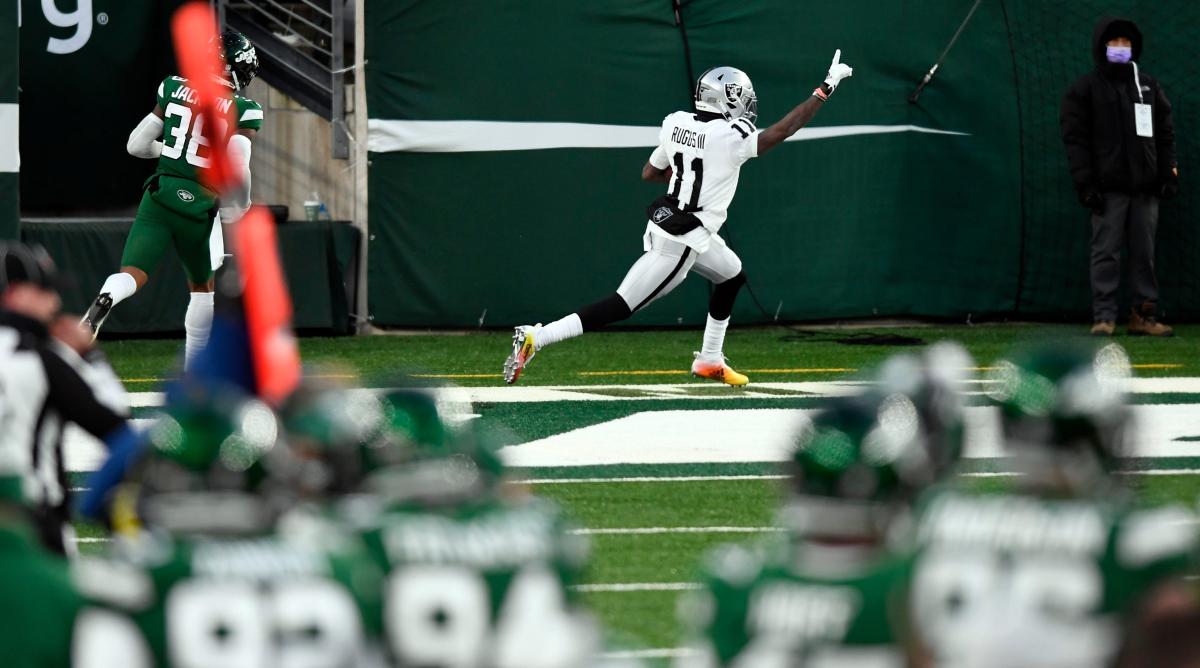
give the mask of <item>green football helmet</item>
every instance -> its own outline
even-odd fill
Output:
[[[307,378],[281,407],[281,418],[291,454],[289,479],[303,498],[347,495],[359,490],[367,474],[393,463],[387,457],[396,455],[391,449],[378,447],[387,419],[384,406],[375,393],[369,390],[354,390]]]
[[[899,394],[911,400],[921,418],[920,423],[925,432],[923,442],[940,479],[952,473],[961,460],[965,445],[965,406],[963,386],[974,378],[975,362],[965,348],[955,342],[943,341],[929,346],[918,353],[903,353],[887,358],[876,375],[877,391],[885,395]]]
[[[146,433],[146,447],[136,473],[136,515],[141,524],[175,533],[227,534],[256,533],[269,529],[280,512],[290,504],[285,488],[273,476],[273,467],[269,460],[282,454],[278,418],[268,406],[232,387],[194,384],[177,388],[165,409]]]
[[[302,387],[283,407],[283,420],[294,459],[303,470],[289,477],[298,482],[301,495],[331,500],[344,495],[367,495],[388,504],[399,503],[444,504],[472,498],[492,491],[503,470],[487,435],[475,427],[461,428],[451,424],[452,416],[463,408],[452,400],[453,391],[423,386],[389,390],[378,394],[372,391],[325,388],[309,386]]]
[[[236,91],[245,88],[256,77],[259,67],[259,62],[255,48],[246,36],[239,32],[231,30],[225,30],[217,38],[220,47],[216,50],[222,65],[224,81]]]
[[[801,534],[828,539],[878,539],[884,537],[895,519],[907,513],[908,505],[919,491],[936,480],[937,470],[929,455],[920,413],[912,401],[902,394],[869,391],[860,395],[834,398],[793,436],[790,460],[787,464],[792,496],[782,515],[784,523]]]
[[[504,469],[499,457],[495,433],[473,419],[462,425],[453,426],[446,420],[462,406],[446,399],[443,392],[420,388],[390,390],[382,396],[389,423],[382,436],[384,445],[402,453],[404,462],[384,469],[367,481],[366,489],[389,504],[437,506],[453,505],[493,497],[503,479]]]
[[[1115,342],[1099,348],[1087,341],[1070,341],[1031,346],[998,363],[989,376],[992,386],[989,393],[999,406],[1003,434],[1006,446],[1025,473],[1025,483],[1077,493],[1094,490],[1097,483],[1105,479],[1125,451],[1131,415],[1127,405],[1124,384],[1132,375],[1128,354]]]

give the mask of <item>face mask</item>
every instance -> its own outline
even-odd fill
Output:
[[[1132,48],[1121,46],[1106,46],[1106,54],[1107,60],[1112,63],[1129,63],[1132,57]]]

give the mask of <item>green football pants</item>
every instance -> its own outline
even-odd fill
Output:
[[[134,266],[149,275],[157,266],[169,245],[173,245],[181,261],[188,280],[194,284],[206,283],[213,275],[209,245],[209,241],[213,220],[206,215],[201,218],[185,216],[168,209],[152,199],[149,191],[145,191],[139,206],[136,217],[127,239],[121,261],[121,266]]]

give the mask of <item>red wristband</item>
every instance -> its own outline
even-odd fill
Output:
[[[812,95],[823,101],[827,101],[829,98],[829,94],[825,92],[821,86],[819,86],[813,91]]]

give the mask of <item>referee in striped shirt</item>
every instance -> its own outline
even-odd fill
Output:
[[[45,249],[13,242],[0,243],[0,495],[7,500],[25,503],[32,513],[45,546],[63,555],[73,548],[70,539],[70,493],[62,458],[61,423],[73,423],[108,444],[128,435],[131,430],[125,417],[98,400],[92,386],[52,347],[48,326],[60,314],[61,302],[58,291],[60,276]]]

